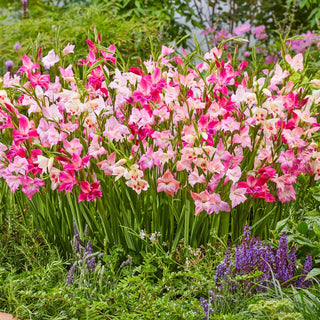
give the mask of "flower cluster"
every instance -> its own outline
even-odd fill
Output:
[[[67,285],[74,285],[74,275],[77,270],[77,266],[80,270],[80,274],[82,272],[91,272],[95,271],[96,265],[96,256],[93,252],[92,244],[90,240],[88,240],[86,246],[80,238],[79,233],[77,227],[75,223],[73,223],[74,229],[73,249],[77,259],[73,264],[69,270],[67,277],[67,282],[66,280]]]
[[[244,238],[241,244],[236,246],[234,253],[234,261],[231,260],[232,251],[230,248],[226,251],[224,261],[218,265],[215,280],[216,284],[220,287],[228,285],[229,289],[234,290],[238,289],[259,291],[264,290],[271,285],[275,279],[283,286],[292,286],[303,288],[311,285],[310,280],[305,280],[306,274],[312,270],[312,258],[310,254],[307,256],[305,264],[300,276],[297,278],[297,259],[295,247],[289,251],[285,232],[281,235],[277,249],[273,248],[270,244],[262,243],[259,238],[250,237],[250,228],[246,226],[244,234]]]
[[[251,76],[244,71],[247,65],[245,60],[235,66],[232,57],[223,58],[223,49],[214,48],[205,54],[201,63],[195,66],[187,65],[185,52],[181,57],[170,48],[164,47],[158,60],[140,61],[140,67],[131,67],[128,72],[120,71],[115,55],[115,46],[105,48],[88,40],[89,52],[87,58],[78,61],[78,65],[84,67],[84,78],[80,79],[75,75],[72,64],[67,67],[59,66],[59,76],[50,78],[49,68],[63,60],[53,51],[35,63],[25,54],[18,75],[5,74],[2,83],[4,90],[0,90],[0,128],[5,137],[0,144],[0,177],[6,181],[13,193],[20,189],[30,199],[45,186],[64,193],[73,192],[78,195],[78,201],[92,201],[103,196],[100,183],[105,179],[123,180],[127,186],[139,194],[152,187],[173,197],[178,196],[181,189],[187,189],[194,202],[196,215],[203,211],[210,213],[228,212],[249,198],[263,199],[268,202],[278,201],[286,203],[296,199],[294,185],[299,175],[307,174],[318,180],[320,176],[320,155],[314,136],[319,126],[313,107],[320,99],[319,90],[308,91],[288,79],[292,71],[303,72],[303,58],[300,54],[294,57],[286,56],[288,71],[278,64],[259,77]],[[62,54],[72,53],[75,47],[69,44]],[[260,28],[256,34],[263,34]]]
[[[281,52],[276,52],[268,47],[261,45],[261,41],[267,39],[267,33],[266,35],[265,25],[253,26],[250,24],[245,23],[239,25],[235,27],[231,33],[224,29],[219,29],[216,27],[204,29],[201,34],[206,35],[210,40],[211,45],[217,46],[221,41],[227,40],[233,37],[239,37],[247,39],[250,42],[254,42],[257,47],[255,52],[259,53],[264,54],[265,58],[265,64],[276,63],[280,55],[281,57]],[[320,44],[320,35],[312,31],[308,30],[307,32],[295,36],[294,40],[288,40],[286,43],[286,47],[295,53],[302,53],[304,52],[313,45],[319,48]],[[251,56],[249,51],[248,51],[243,52],[245,57]],[[227,48],[228,44],[223,45]]]

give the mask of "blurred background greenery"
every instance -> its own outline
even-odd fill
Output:
[[[92,27],[96,27],[101,36],[104,45],[115,44],[121,51],[125,58],[134,60],[138,56],[145,60],[150,52],[151,43],[154,48],[158,48],[163,44],[167,44],[181,38],[188,33],[194,33],[199,37],[201,31],[213,27],[224,28],[230,32],[239,24],[249,22],[254,25],[265,25],[267,34],[272,36],[277,31],[283,34],[290,31],[299,32],[317,28],[317,22],[320,17],[320,11],[317,0],[247,0],[143,0],[29,0],[27,6],[26,19],[23,19],[23,8],[21,0],[0,0],[0,23],[1,27],[0,68],[2,74],[6,70],[5,61],[14,60],[16,70],[23,53],[31,52],[33,43],[38,36],[40,46],[45,52],[52,48],[57,28],[60,28],[59,42],[72,43],[77,45],[77,57],[83,57],[87,50],[85,40],[93,37]],[[203,38],[202,44],[210,48],[210,39]],[[190,41],[181,43],[185,47],[192,47],[194,43]],[[18,41],[22,48],[18,50],[13,47]],[[265,41],[270,41],[270,37]]]

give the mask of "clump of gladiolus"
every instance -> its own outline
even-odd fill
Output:
[[[140,194],[151,188],[157,188],[158,193],[166,193],[172,197],[178,197],[182,189],[187,189],[195,204],[195,214],[205,211],[209,214],[229,211],[249,199],[263,199],[267,202],[279,201],[285,203],[295,200],[296,194],[294,186],[299,175],[306,174],[318,180],[320,176],[320,154],[314,137],[319,127],[314,107],[320,100],[320,90],[309,91],[291,80],[290,74],[304,72],[303,57],[301,53],[293,57],[287,54],[282,64],[278,63],[259,77],[253,77],[245,72],[248,63],[243,61],[235,65],[230,54],[223,58],[223,49],[214,48],[205,54],[201,63],[195,66],[187,62],[185,51],[181,57],[171,48],[163,47],[159,58],[141,62],[139,66],[123,71],[117,60],[115,46],[105,48],[88,40],[89,55],[77,63],[84,68],[84,76],[81,80],[74,72],[74,65],[56,67],[62,61],[62,57],[73,52],[74,46],[68,44],[59,57],[53,50],[36,62],[24,54],[22,64],[16,75],[4,74],[0,96],[0,126],[3,136],[0,146],[0,177],[6,181],[12,192],[22,191],[30,199],[43,188],[50,187],[58,192],[76,193],[79,201],[92,201],[103,196],[100,186],[101,179],[124,180],[127,186]],[[53,65],[60,73],[54,77],[51,71]]]

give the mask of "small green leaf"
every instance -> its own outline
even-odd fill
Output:
[[[306,222],[304,221],[303,221],[298,225],[297,230],[297,231],[303,234],[307,234],[308,232],[308,226]]]
[[[315,200],[320,201],[320,194],[314,194],[312,195]]]
[[[311,270],[307,275],[305,279],[306,280],[314,278],[320,275],[320,268],[315,268]]]

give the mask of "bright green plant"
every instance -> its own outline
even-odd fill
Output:
[[[12,4],[12,8],[3,11],[3,17],[7,16],[1,26],[1,38],[2,44],[0,50],[0,68],[2,74],[6,69],[4,61],[11,60],[15,63],[13,69],[17,70],[23,54],[32,52],[34,49],[33,44],[36,40],[38,44],[37,50],[47,51],[57,39],[57,32],[59,28],[59,43],[68,43],[75,44],[77,48],[76,54],[78,59],[85,54],[86,46],[85,40],[90,38],[92,28],[96,28],[103,36],[103,43],[114,43],[120,48],[126,59],[133,59],[137,56],[143,57],[146,52],[150,51],[150,43],[157,47],[164,42],[168,42],[181,37],[182,33],[175,29],[177,33],[172,32],[166,33],[166,29],[170,19],[164,12],[164,9],[142,5],[139,11],[125,9],[125,2],[113,1],[94,1],[89,4],[83,1],[67,1],[64,6],[53,5],[51,1],[44,5],[41,1],[30,2],[27,19],[21,19],[22,9],[21,0]]]

